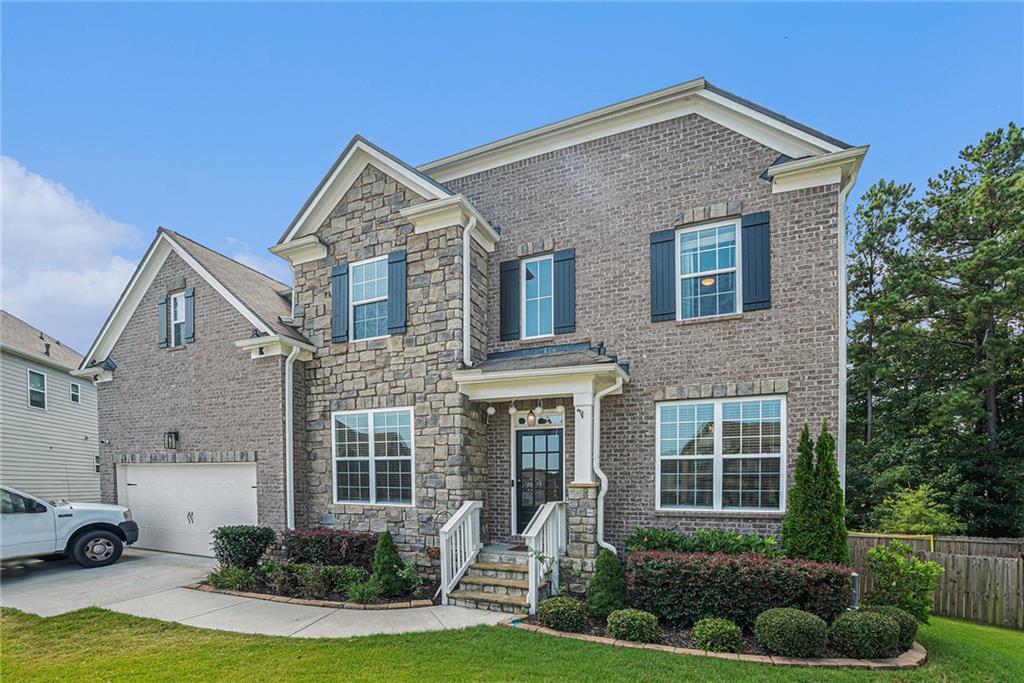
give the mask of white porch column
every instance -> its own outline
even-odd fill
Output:
[[[593,455],[592,441],[593,437],[594,401],[593,391],[574,393],[574,476],[573,483],[580,484],[589,484],[594,482]]]

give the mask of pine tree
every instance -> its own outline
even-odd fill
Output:
[[[605,619],[611,612],[629,607],[626,598],[626,575],[620,560],[611,550],[603,549],[598,555],[595,565],[595,572],[587,591],[586,604],[591,615],[596,618]]]
[[[379,536],[372,563],[372,570],[373,578],[380,583],[383,597],[396,597],[402,594],[406,588],[406,582],[401,575],[403,563],[390,533],[386,531]]]
[[[802,432],[794,472],[794,484],[787,494],[787,510],[782,527],[782,547],[785,555],[792,558],[805,558],[812,551],[815,538],[815,521],[812,517],[810,507],[814,493],[814,452],[808,426],[805,422]]]
[[[828,430],[827,423],[823,422],[821,432],[815,445],[816,459],[814,470],[813,499],[812,503],[813,515],[816,519],[815,549],[808,558],[823,562],[830,562],[846,564],[850,562],[845,521],[845,508],[835,455],[835,442]]]

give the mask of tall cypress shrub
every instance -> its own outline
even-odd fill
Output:
[[[628,607],[626,596],[627,587],[625,571],[619,558],[614,553],[607,549],[602,549],[596,560],[595,567],[595,572],[587,591],[586,603],[591,616],[605,620],[611,613]]]
[[[807,558],[823,562],[850,563],[845,522],[845,509],[843,492],[840,484],[838,468],[835,457],[835,441],[827,427],[827,423],[823,423],[821,432],[816,444],[816,461],[814,471],[814,504],[817,532],[814,556]]]
[[[811,508],[815,493],[814,450],[808,426],[805,422],[801,435],[794,471],[794,483],[787,493],[787,510],[782,527],[782,548],[785,555],[791,558],[807,558],[814,552],[815,534],[815,522]]]
[[[382,595],[389,598],[399,596],[405,591],[406,583],[402,577],[401,572],[404,566],[390,533],[385,531],[379,537],[372,564],[372,576],[380,585],[382,589]]]

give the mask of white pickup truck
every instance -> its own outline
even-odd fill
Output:
[[[8,487],[0,487],[0,561],[25,558],[60,559],[70,556],[81,565],[88,568],[106,566],[114,563],[121,557],[124,547],[138,541],[139,529],[129,509],[121,506],[89,503],[47,502]]]

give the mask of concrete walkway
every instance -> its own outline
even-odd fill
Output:
[[[86,570],[71,562],[46,563],[35,561],[5,566],[0,574],[0,604],[43,616],[52,616],[91,606],[103,607],[114,611],[204,628],[236,632],[303,637],[338,637],[440,630],[498,623],[507,614],[447,606],[394,610],[347,610],[287,604],[180,588],[184,584],[200,581],[215,563],[207,558],[129,549],[118,563],[105,568]]]

